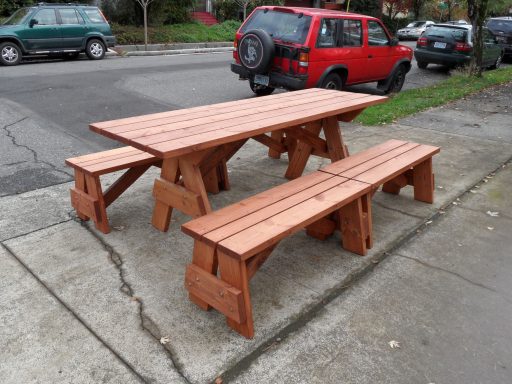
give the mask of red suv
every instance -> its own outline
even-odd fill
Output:
[[[398,40],[392,37],[379,19],[363,15],[322,9],[272,6],[257,7],[236,33],[234,56],[235,62],[231,64],[231,70],[245,80],[249,80],[251,89],[258,95],[269,95],[276,87],[291,90],[316,87],[341,90],[343,86],[371,82],[378,82],[378,88],[386,93],[397,92],[402,88],[406,74],[410,69],[413,52],[410,48],[398,44]]]

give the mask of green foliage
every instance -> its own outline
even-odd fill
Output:
[[[379,7],[380,1],[378,0],[350,0],[350,6],[349,11],[355,13],[373,16],[376,17],[380,17],[381,12]],[[347,4],[347,0],[343,6],[345,11]]]
[[[215,14],[219,21],[234,20],[243,20],[243,12],[242,8],[236,0],[216,0],[214,4]],[[283,5],[285,0],[253,0],[248,3],[247,10],[247,17],[256,7],[266,5]]]
[[[171,1],[163,0],[156,0],[148,5],[148,21],[149,25],[157,25],[189,22],[190,18],[189,9],[193,7],[194,0],[175,0]],[[143,12],[141,6],[134,0],[102,0],[102,9],[108,20],[114,23],[125,25],[143,25]]]
[[[153,44],[186,43],[226,41],[233,41],[236,31],[240,26],[240,22],[234,21],[228,21],[209,27],[198,23],[176,24],[148,28],[148,34],[149,42]],[[116,37],[118,44],[123,45],[140,44],[144,44],[144,32],[143,28],[112,23],[112,28],[113,32]]]
[[[512,67],[508,67],[497,70],[486,72],[482,78],[469,77],[467,73],[461,73],[435,85],[424,88],[403,91],[393,97],[386,103],[367,108],[356,120],[364,125],[373,125],[393,123],[398,119],[423,111],[430,108],[440,106],[482,90],[491,86],[510,82],[512,78]]]

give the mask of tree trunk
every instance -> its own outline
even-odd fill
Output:
[[[144,35],[145,47],[145,51],[147,51],[148,36],[147,23],[147,3],[144,7],[143,5],[144,27]]]

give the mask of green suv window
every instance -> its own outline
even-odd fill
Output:
[[[69,25],[78,24],[82,24],[83,22],[83,18],[80,22],[79,16],[75,10],[73,9],[59,9],[58,11],[60,15],[62,25],[63,24]]]

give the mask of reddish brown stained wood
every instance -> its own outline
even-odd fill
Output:
[[[225,315],[226,317],[239,324],[246,321],[244,301],[243,295],[241,290],[220,279],[215,276],[192,264],[189,264],[186,271],[185,284],[186,289],[194,296],[207,303]]]
[[[161,179],[156,179],[153,190],[153,195],[156,201],[168,206],[175,208],[188,215],[195,217],[198,215],[198,212],[205,212],[205,208],[202,199],[198,194],[188,190],[181,186],[174,183],[171,183]]]
[[[247,268],[247,275],[249,280],[254,276],[257,271],[264,263],[269,257],[274,249],[276,247],[274,246],[273,246],[256,255],[252,258],[248,260],[246,264]]]
[[[107,207],[114,201],[123,193],[151,167],[151,164],[147,164],[131,168],[127,171],[117,180],[105,191],[104,196],[105,206]]]
[[[263,134],[252,137],[252,139],[253,139],[268,147],[269,147],[269,153],[278,154],[274,156],[270,156],[270,157],[279,158],[281,153],[285,152],[286,151],[286,147],[279,141],[272,138],[264,134]],[[278,132],[278,136],[283,134]]]
[[[197,194],[202,201],[200,209],[192,215],[198,217],[206,214],[212,211],[210,203],[208,199],[205,187],[202,179],[202,175],[198,164],[202,157],[196,157],[198,159],[182,157],[179,160],[179,168],[181,172],[185,186],[189,190]]]
[[[223,251],[218,251],[218,257],[220,274],[223,281],[242,291],[243,299],[243,305],[245,309],[245,321],[237,322],[228,317],[227,322],[230,327],[242,335],[247,338],[254,338],[254,329],[252,311],[252,307],[250,298],[248,272],[245,262],[237,260],[222,252]],[[240,318],[242,318],[242,314],[240,314]]]
[[[141,123],[142,122],[151,122],[158,125],[158,119],[171,119],[183,115],[198,113],[207,113],[211,111],[221,111],[225,109],[234,107],[244,109],[252,105],[264,105],[281,101],[285,99],[289,99],[300,98],[306,96],[313,95],[319,92],[325,93],[326,90],[316,88],[298,91],[273,95],[270,97],[263,97],[232,101],[228,102],[191,108],[163,112],[108,121],[92,123],[91,126],[100,129],[104,129]]]
[[[277,150],[275,150],[270,147],[269,148],[268,156],[272,158],[278,159],[281,157],[281,153],[285,152],[286,151],[286,147],[284,147],[284,133],[281,131],[274,131],[272,132],[271,133],[271,139],[277,142],[282,145],[283,145],[284,149],[283,151]]]
[[[310,144],[303,141],[297,140],[292,152],[289,154],[290,158],[289,164],[286,172],[285,177],[289,179],[294,179],[300,176],[303,172],[313,148]],[[321,125],[320,121],[316,121],[307,125],[305,130],[314,135],[318,136],[321,130]]]
[[[343,249],[344,248],[359,255],[366,255],[367,250],[366,247],[367,244],[366,239],[366,225],[363,216],[362,200],[359,198],[339,208]]]
[[[310,236],[316,238],[320,240],[324,240],[333,234],[336,228],[336,222],[328,218],[325,217],[311,224],[306,227],[306,233]]]
[[[308,130],[300,127],[295,127],[293,128],[288,128],[284,129],[285,134],[292,138],[306,143],[312,147],[312,150],[315,150],[319,152],[327,152],[327,145],[326,141],[322,139],[317,135]]]
[[[182,229],[184,233],[196,238],[223,226],[282,199],[288,196],[293,190],[297,193],[332,177],[332,175],[320,172],[316,172],[303,176],[298,180],[294,180],[278,186],[248,198],[242,201],[216,211],[212,212],[208,215],[183,224]]]
[[[95,221],[97,221],[99,216],[100,216],[98,200],[93,198],[86,193],[76,188],[71,188],[70,191],[71,203],[74,209],[79,213],[79,218],[81,214],[81,216],[93,219]]]
[[[87,193],[87,190],[85,180],[85,176],[83,172],[79,169],[75,168],[74,170],[75,182],[75,186],[76,190],[86,193]],[[85,221],[89,220],[89,216],[88,216],[81,211],[75,208],[77,215],[80,219]],[[72,199],[71,200],[73,203],[73,195],[71,195]]]
[[[414,166],[413,171],[414,198],[419,201],[427,202],[432,204],[434,196],[434,176],[432,170],[432,158],[428,158],[428,159]]]
[[[367,171],[356,176],[354,179],[374,185],[382,185],[385,181],[390,180],[412,167],[424,161],[440,151],[440,148],[427,145],[419,145],[413,149],[380,164]]]
[[[345,113],[338,115],[337,120],[345,122],[350,122],[356,118],[364,109],[360,109]]]
[[[218,264],[217,258],[214,247],[211,247],[204,243],[196,240],[194,244],[192,262],[195,266],[214,276],[218,275],[217,274]],[[189,295],[190,300],[204,310],[208,310],[211,306],[207,302],[203,300],[191,293]]]
[[[352,180],[348,180],[324,192],[290,208],[285,211],[272,216],[219,242],[218,250],[237,258],[244,260],[268,248],[284,238],[313,223],[328,214],[370,191],[371,187],[369,185]]]
[[[168,230],[172,213],[172,208],[170,205],[163,202],[155,198],[155,205],[153,210],[152,223],[153,226],[161,231],[165,232]],[[163,161],[162,165],[161,174],[161,179],[168,183],[174,183],[178,182],[180,175],[178,160],[176,159],[168,159]],[[155,186],[157,183],[155,180]],[[154,188],[153,191],[154,194]]]
[[[382,191],[387,193],[394,194],[399,194],[400,190],[404,187],[408,185],[408,181],[406,175],[402,174],[394,178],[388,181],[387,181],[383,184]]]
[[[322,124],[324,132],[326,138],[327,148],[331,161],[334,162],[342,159],[348,156],[348,153],[344,144],[343,141],[337,119],[334,116],[329,118],[323,119]]]
[[[332,174],[344,174],[348,171],[366,162],[383,155],[384,154],[403,146],[409,144],[408,142],[399,140],[388,140],[388,141],[372,147],[368,149],[351,155],[340,162],[336,162],[325,166],[320,169],[321,171],[328,172]]]
[[[88,194],[92,199],[97,201],[97,217],[94,221],[97,229],[106,234],[110,232],[110,227],[108,221],[105,204],[101,187],[100,181],[98,176],[93,176],[86,173],[85,178]]]

